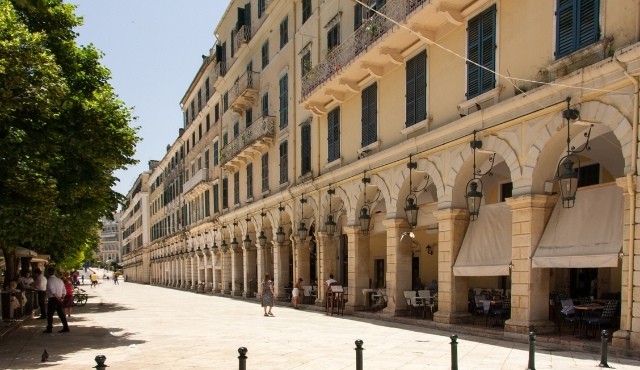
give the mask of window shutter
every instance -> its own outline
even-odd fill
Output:
[[[361,26],[362,22],[362,6],[359,2],[354,5],[354,31],[358,29]]]
[[[236,30],[239,30],[245,23],[245,9],[243,8],[237,8],[237,17]]]
[[[482,21],[482,43],[481,47],[482,65],[488,69],[481,69],[480,74],[482,76],[481,81],[481,93],[491,90],[495,87],[495,77],[493,72],[489,72],[495,70],[495,50],[496,46],[495,39],[495,6],[483,14]]]
[[[340,109],[339,107],[329,112],[328,117],[328,162],[331,162],[339,158],[340,154],[340,124],[339,120],[340,116]]]
[[[362,98],[362,147],[371,144],[377,140],[377,84],[375,83],[364,90],[363,89]]]
[[[412,57],[406,64],[406,119],[405,126],[410,127],[416,123],[415,111],[416,95],[416,75],[415,71],[416,63],[416,59]]]
[[[468,59],[487,68],[485,69],[472,63],[467,63],[467,99],[470,99],[487,91],[495,88],[495,76],[493,71],[495,68],[495,49],[496,51],[495,34],[496,8],[495,5],[478,15],[468,22]]]
[[[576,28],[574,22],[574,0],[558,0],[557,6],[558,6],[556,14],[557,18],[556,23],[557,38],[556,55],[557,58],[567,55],[574,50],[574,40],[576,36]]]
[[[577,48],[579,49],[587,46],[599,40],[599,5],[599,0],[582,0],[580,3],[578,19],[579,17],[579,34],[577,42]]]
[[[249,28],[248,32],[250,32],[251,20],[251,3],[247,3],[245,6],[244,11],[244,25],[245,25]]]
[[[415,70],[416,74],[415,81],[415,117],[416,123],[426,119],[426,51],[423,51],[415,57]]]
[[[301,129],[301,174],[303,175],[311,171],[311,128],[309,124],[304,124]]]
[[[480,22],[478,18],[473,18],[468,25],[468,46],[467,59],[474,62],[479,62],[479,31]],[[467,98],[469,99],[479,94],[480,69],[477,65],[467,62]]]

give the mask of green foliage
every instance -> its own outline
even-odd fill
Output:
[[[0,121],[0,237],[0,246],[5,253],[23,244],[42,253],[47,253],[59,264],[76,266],[88,257],[97,243],[98,219],[113,212],[124,197],[111,189],[115,183],[114,171],[135,163],[134,157],[138,129],[130,126],[133,119],[130,109],[118,98],[109,82],[111,72],[100,64],[101,52],[91,46],[80,46],[75,43],[76,34],[73,29],[82,23],[73,13],[74,7],[59,0],[0,0]]]

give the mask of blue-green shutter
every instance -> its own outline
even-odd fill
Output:
[[[362,141],[361,146],[364,147],[376,141],[377,139],[377,83],[375,83],[363,90],[362,95]]]
[[[327,135],[328,141],[328,162],[331,162],[340,158],[340,108],[338,107],[328,113],[328,131]]]
[[[599,40],[600,36],[599,17],[600,0],[558,0],[557,5],[556,18],[556,58],[560,58],[580,49],[590,45]]]
[[[311,170],[311,128],[310,124],[306,124],[301,127],[301,174],[303,175],[309,173]]]
[[[496,6],[494,5],[469,21],[468,26],[468,46],[467,57],[469,60],[479,64],[484,68],[472,63],[467,62],[467,100],[495,88],[495,67],[496,37],[495,33],[496,27]]]

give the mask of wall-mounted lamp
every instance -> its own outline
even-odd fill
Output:
[[[280,224],[278,227],[276,234],[276,239],[278,243],[284,243],[286,234],[282,225],[282,214],[285,208],[280,205],[278,209],[279,211],[279,220]]]
[[[261,215],[261,229],[260,233],[258,237],[258,244],[263,247],[266,246],[267,237],[266,236],[264,232],[264,218],[266,215],[263,210],[260,215]]]
[[[576,195],[579,179],[580,158],[577,154],[590,149],[589,143],[591,128],[583,135],[587,138],[585,143],[579,150],[570,145],[571,138],[570,133],[570,122],[579,119],[579,110],[570,108],[570,103],[571,97],[566,97],[567,109],[563,111],[563,118],[567,120],[567,154],[559,162],[557,167],[556,178],[558,182],[564,208],[572,208],[575,203]]]
[[[434,247],[432,247],[429,243],[426,247],[426,250],[427,254],[432,255],[434,254]]]
[[[335,193],[335,190],[330,187],[327,191],[328,194],[329,210],[325,224],[325,231],[329,237],[334,237],[337,226],[336,221],[335,223],[334,218],[332,210],[332,197]]]
[[[417,220],[419,207],[417,204],[417,194],[425,190],[429,184],[429,176],[424,176],[427,182],[423,188],[419,189],[412,186],[412,170],[417,168],[417,162],[412,162],[412,156],[410,153],[409,158],[409,162],[406,164],[409,169],[409,193],[406,198],[406,203],[404,208],[407,220],[410,226],[410,228],[414,228],[417,224]]]
[[[491,175],[491,171],[494,164],[495,154],[494,152],[489,159],[491,166],[486,172],[482,173],[481,170],[477,170],[476,163],[476,151],[482,148],[482,141],[476,139],[476,135],[477,131],[473,130],[473,139],[470,143],[470,145],[473,150],[473,177],[467,184],[465,197],[467,201],[467,207],[469,211],[470,221],[475,221],[479,215],[479,211],[483,194],[483,185],[481,177],[485,175]]]
[[[228,250],[229,249],[225,239],[224,238],[224,229],[226,229],[226,225],[222,225],[221,237],[222,241],[221,243],[220,250],[224,253],[226,253]]]
[[[245,237],[245,238],[243,241],[243,246],[245,249],[249,249],[250,248],[252,244],[252,240],[250,239],[249,232],[249,226],[250,218],[247,217],[245,221],[246,221],[247,227],[247,231]]]
[[[307,240],[307,236],[309,233],[309,231],[306,226],[304,220],[304,206],[307,202],[307,201],[304,197],[304,193],[300,199],[300,213],[301,211],[300,220],[300,225],[298,228],[298,237],[299,237],[301,241],[303,241]]]

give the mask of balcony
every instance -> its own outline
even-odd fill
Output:
[[[256,120],[228,144],[221,149],[220,158],[220,165],[227,170],[234,171],[249,161],[253,156],[257,155],[271,144],[275,135],[275,116],[263,116]]]
[[[260,82],[260,73],[251,71],[247,71],[242,75],[240,76],[229,91],[229,103],[231,109],[237,112],[242,112],[252,106],[259,94]]]
[[[208,187],[211,181],[211,179],[208,168],[202,168],[195,173],[188,181],[184,183],[183,188],[183,193],[185,194],[193,190],[198,190],[202,188],[203,189]]]
[[[251,25],[243,25],[237,32],[235,36],[234,48],[235,46],[234,54],[237,54],[240,48],[244,45],[248,44],[252,37],[252,30],[250,26]]]

